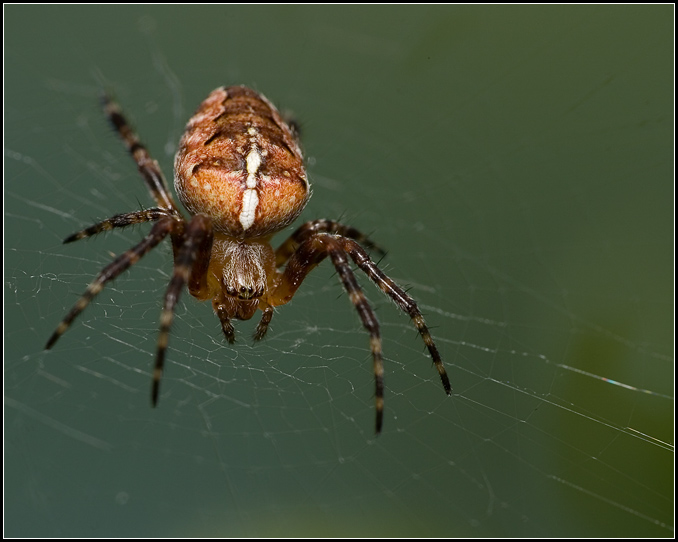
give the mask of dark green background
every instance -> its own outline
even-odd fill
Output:
[[[673,6],[481,7],[63,7],[5,7],[5,534],[14,537],[316,535],[433,536],[673,536]],[[170,178],[173,149],[190,114],[213,87],[246,83],[300,119],[314,195],[301,219],[344,217],[390,250],[381,265],[419,300],[441,349],[454,390],[448,399],[410,322],[361,277],[383,325],[387,389],[384,434],[373,438],[373,386],[367,338],[328,263],[313,274],[292,303],[278,311],[268,340],[254,347],[247,338],[254,323],[240,323],[237,348],[225,347],[210,307],[186,296],[180,302],[159,409],[150,409],[148,394],[161,297],[171,272],[171,253],[165,245],[106,290],[49,354],[41,346],[97,270],[143,235],[142,227],[62,247],[63,237],[95,220],[151,203],[133,165],[102,117],[96,98],[101,84],[113,91]]]

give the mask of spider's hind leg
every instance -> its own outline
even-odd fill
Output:
[[[176,205],[169,190],[167,182],[157,161],[152,158],[147,148],[143,145],[123,114],[119,105],[107,94],[103,92],[101,99],[105,115],[122,140],[128,151],[136,163],[150,193],[158,206],[172,211],[175,216],[182,217]]]

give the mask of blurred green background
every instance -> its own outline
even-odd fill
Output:
[[[673,536],[673,148],[673,6],[554,6],[298,7],[11,6],[5,8],[5,531],[9,537],[108,536]],[[173,153],[187,118],[213,87],[233,84],[250,85],[299,118],[314,196],[300,219],[339,218],[367,232],[390,251],[380,264],[419,301],[443,355],[454,391],[448,399],[411,323],[363,277],[359,277],[382,322],[387,386],[384,433],[374,438],[373,383],[367,336],[327,262],[310,277],[293,302],[278,311],[266,342],[251,345],[254,322],[238,323],[239,344],[226,347],[210,306],[184,296],[178,308],[159,408],[151,410],[148,396],[161,300],[172,268],[170,247],[159,248],[103,292],[49,354],[41,349],[56,325],[105,262],[138,241],[147,229],[137,228],[66,246],[60,240],[96,220],[151,204],[133,164],[98,109],[97,95],[102,85],[112,91],[170,179]]]

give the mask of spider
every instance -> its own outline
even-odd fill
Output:
[[[259,308],[262,314],[254,335],[255,340],[261,340],[267,331],[276,307],[290,302],[306,275],[328,256],[369,334],[375,379],[376,433],[381,433],[383,417],[384,372],[379,324],[349,265],[349,258],[403,311],[408,314],[426,345],[448,395],[451,387],[439,353],[415,301],[371,260],[361,243],[369,249],[379,250],[369,239],[354,228],[336,221],[322,219],[306,222],[274,251],[270,243],[272,236],[293,222],[305,207],[311,193],[304,166],[295,124],[286,122],[274,106],[262,95],[244,86],[218,87],[204,100],[187,124],[174,162],[175,188],[180,200],[191,216],[187,220],[176,205],[157,161],[153,159],[128,124],[119,106],[106,95],[102,98],[104,112],[134,159],[156,206],[152,208],[117,215],[66,237],[65,244],[109,230],[147,222],[153,223],[151,230],[139,243],[116,258],[100,272],[58,326],[46,344],[49,350],[105,285],[137,262],[167,236],[171,239],[174,258],[173,274],[164,297],[151,390],[152,405],[157,406],[170,329],[176,304],[185,285],[197,300],[211,300],[226,340],[234,344],[235,336],[232,320],[249,320]]]

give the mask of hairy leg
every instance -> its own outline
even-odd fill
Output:
[[[92,300],[104,287],[106,283],[114,279],[127,269],[136,263],[142,257],[161,242],[172,230],[174,219],[164,218],[155,224],[149,234],[138,244],[118,257],[101,271],[59,325],[48,341],[45,348],[49,350],[69,327],[73,321],[88,305]]]

